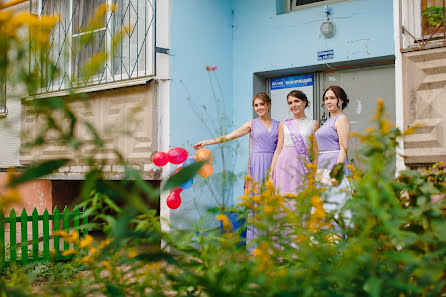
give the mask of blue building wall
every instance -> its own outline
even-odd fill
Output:
[[[336,33],[331,39],[325,39],[319,32],[320,24],[327,19],[323,9],[324,2],[319,6],[283,14],[276,14],[284,0],[172,0],[171,31],[171,47],[173,55],[171,59],[171,97],[170,101],[171,133],[171,146],[188,146],[189,152],[193,153],[190,146],[199,140],[217,136],[207,131],[194,114],[190,102],[186,100],[189,95],[197,106],[204,105],[211,116],[208,121],[213,122],[217,121],[220,110],[216,110],[215,98],[221,99],[226,112],[232,115],[235,126],[239,126],[252,118],[253,74],[259,72],[296,68],[326,63],[317,60],[317,51],[334,49],[334,57],[328,63],[367,59],[394,55],[393,26],[393,2],[388,0],[349,0],[328,5],[331,13],[330,19],[336,24]],[[180,211],[173,212],[172,221],[175,225],[185,217],[192,220],[197,218],[197,208],[210,206],[209,197],[201,197],[199,201],[191,197],[204,196],[193,189],[182,192],[183,204]],[[241,174],[247,172],[248,149],[248,137],[244,137],[237,151],[234,170]],[[221,88],[217,87],[217,95],[213,94],[209,80],[209,74],[214,80],[217,76]],[[234,189],[234,198],[242,193],[242,180]],[[219,70],[211,73],[205,71],[206,65],[217,65]],[[214,165],[216,172],[222,168],[218,157]]]
[[[216,137],[214,130],[219,128],[219,118],[225,114],[232,118],[233,70],[232,37],[232,2],[228,0],[221,1],[207,0],[172,0],[171,21],[171,52],[172,50],[170,73],[171,79],[170,102],[170,141],[171,147],[181,146],[187,149],[191,155],[196,154],[191,146],[200,140]],[[204,185],[200,187],[198,183],[202,178],[196,176],[194,187],[181,193],[182,203],[180,208],[171,212],[171,221],[173,225],[179,228],[190,226],[206,213],[206,209],[215,205],[214,199]],[[222,161],[216,153],[214,162],[215,172],[221,171]],[[209,72],[205,69],[208,65],[217,66],[217,70]],[[206,124],[200,122],[199,117],[205,118]],[[216,152],[216,147],[209,147],[211,151]],[[230,163],[231,160],[224,160]]]
[[[388,0],[354,0],[336,3],[328,5],[331,11],[331,20],[336,24],[336,33],[331,39],[325,39],[320,33],[320,24],[327,19],[323,7],[324,2],[319,6],[283,14],[276,15],[276,1],[268,0],[233,0],[234,18],[234,71],[233,75],[234,105],[234,122],[239,125],[246,121],[252,114],[251,100],[253,93],[253,73],[321,64],[317,59],[317,52],[323,50],[334,49],[334,59],[327,60],[331,63],[352,60],[372,58],[394,54],[393,25],[393,2]],[[242,160],[248,158],[248,140],[244,139],[239,156]],[[246,172],[246,166],[242,161],[236,168],[237,172]],[[235,195],[243,193],[241,183],[235,189]]]

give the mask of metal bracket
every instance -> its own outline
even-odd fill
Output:
[[[156,47],[155,50],[156,53],[158,53],[170,55],[170,49],[160,47]]]
[[[0,118],[4,118],[7,117],[8,113],[8,108],[7,110],[6,106],[4,107],[0,107]]]

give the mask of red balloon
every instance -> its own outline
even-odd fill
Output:
[[[168,151],[169,161],[173,164],[180,164],[184,162],[187,158],[188,156],[188,152],[183,148],[179,147],[175,147]]]
[[[172,189],[172,192],[176,192],[176,193],[180,194],[183,190],[181,187],[177,187],[177,188]]]
[[[163,152],[158,152],[153,155],[152,160],[155,165],[160,167],[164,166],[168,163],[169,159],[169,155],[167,153]]]
[[[167,201],[167,206],[171,209],[177,209],[181,204],[181,199],[180,194],[176,191],[172,191],[167,198],[166,203]]]

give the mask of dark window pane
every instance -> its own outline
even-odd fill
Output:
[[[324,0],[296,0],[296,6],[307,4],[312,3],[326,1]]]

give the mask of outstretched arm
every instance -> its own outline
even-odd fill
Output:
[[[347,156],[348,147],[349,143],[350,125],[349,121],[346,115],[342,115],[337,118],[334,126],[337,131],[338,136],[340,145],[340,152],[337,159],[337,163],[345,163]]]
[[[206,140],[203,140],[199,142],[193,146],[195,150],[201,149],[202,148],[207,145],[217,144],[235,139],[245,135],[251,131],[251,121],[248,121],[240,127],[234,131],[229,134]]]
[[[283,147],[284,141],[283,125],[284,125],[282,121],[279,126],[278,135],[278,141],[276,149],[274,153],[270,169],[269,178],[270,179],[272,179],[276,163],[279,156]]]

